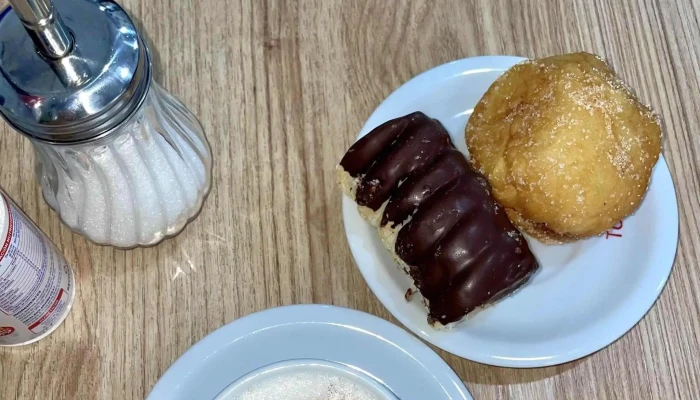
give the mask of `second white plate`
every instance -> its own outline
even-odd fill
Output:
[[[238,319],[208,335],[185,353],[166,371],[148,396],[148,400],[178,400],[231,398],[229,391],[239,382],[261,371],[270,371],[269,367],[280,368],[285,365],[309,365],[308,360],[317,360],[314,365],[341,365],[356,374],[375,381],[401,400],[473,400],[460,379],[440,357],[421,341],[399,327],[377,317],[351,309],[319,305],[297,305],[269,309]]]
[[[678,237],[678,210],[672,179],[663,156],[654,169],[649,192],[638,211],[611,230],[608,235],[565,245],[547,246],[529,238],[529,243],[542,267],[531,281],[515,294],[482,311],[448,331],[436,331],[427,324],[425,310],[418,295],[409,303],[403,298],[411,279],[398,269],[380,242],[376,230],[361,218],[354,203],[343,197],[343,213],[348,241],[357,264],[373,292],[394,316],[421,338],[453,354],[482,363],[511,367],[537,367],[564,363],[590,354],[608,345],[626,333],[646,314],[664,287],[674,262]],[[456,147],[467,154],[463,131],[474,107],[493,81],[507,69],[523,59],[518,57],[490,56],[464,59],[437,67],[413,78],[390,95],[374,112],[361,131],[360,138],[385,121],[417,110],[441,121],[449,132]]]

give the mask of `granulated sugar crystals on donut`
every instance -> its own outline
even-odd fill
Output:
[[[604,61],[589,53],[575,53],[522,62],[512,67],[493,83],[475,108],[466,129],[466,139],[472,162],[489,180],[496,198],[505,208],[512,221],[521,229],[545,242],[564,242],[601,234],[637,209],[648,187],[652,170],[658,159],[661,149],[660,126],[657,118],[647,106],[641,104]]]

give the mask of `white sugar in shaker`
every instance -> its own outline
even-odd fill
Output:
[[[71,308],[75,294],[75,283],[72,271],[63,256],[39,228],[0,190],[0,346],[18,346],[32,343],[41,339],[53,332],[66,318]]]
[[[152,80],[151,56],[149,50],[126,12],[110,0],[11,0],[12,7],[0,13],[0,111],[7,122],[31,141],[36,153],[37,175],[46,201],[68,226],[97,243],[125,248],[152,245],[180,232],[199,211],[211,185],[211,154],[200,124],[187,108]]]

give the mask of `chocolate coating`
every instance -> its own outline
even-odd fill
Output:
[[[493,200],[485,180],[478,172],[471,170],[457,179],[449,189],[449,195],[440,196],[438,192],[420,206],[409,223],[399,231],[395,248],[397,255],[411,266],[411,274],[417,286],[429,304],[430,318],[445,324],[458,320],[478,307],[488,304],[513,291],[539,267],[523,236],[514,228],[502,207]],[[440,234],[429,233],[429,227],[442,227]],[[420,246],[410,244],[420,242]]]
[[[411,275],[427,303],[431,324],[437,321],[444,325],[457,321],[477,308],[493,302],[511,293],[524,283],[539,266],[521,233],[513,226],[503,208],[492,196],[487,180],[471,166],[462,153],[454,148],[447,133],[440,123],[420,113],[413,113],[380,126],[363,138],[344,156],[341,166],[359,181],[356,202],[376,210],[389,198],[382,216],[381,226],[398,226],[409,220],[399,229],[394,250],[397,256],[409,266]]]
[[[407,125],[411,124],[416,119],[426,118],[425,114],[418,112],[406,116],[388,121],[374,129],[370,134],[366,135],[353,144],[342,159],[340,163],[344,170],[354,177],[365,174],[374,161],[389,149],[389,145],[393,143],[403,132]]]
[[[365,206],[377,211],[396,188],[400,181],[415,171],[420,170],[428,166],[445,151],[453,148],[449,135],[443,126],[422,113],[416,112],[382,125],[371,132],[350,149],[340,164],[353,177],[364,174],[357,187],[355,200],[359,206]]]
[[[471,169],[464,155],[456,149],[450,149],[443,153],[431,166],[421,173],[412,175],[401,185],[391,197],[384,211],[381,226],[385,225],[391,221],[397,223],[402,223],[412,214],[416,207],[438,190]]]

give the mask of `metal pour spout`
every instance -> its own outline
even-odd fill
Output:
[[[139,109],[149,92],[151,77],[150,55],[127,12],[112,0],[9,0],[13,9],[0,11],[0,97],[0,115],[20,132],[34,139],[52,143],[80,143],[105,136],[114,131]]]
[[[58,59],[63,57],[69,53],[73,46],[73,38],[62,21],[59,15],[54,8],[51,0],[8,0],[16,14],[19,18],[41,54],[50,59]]]

